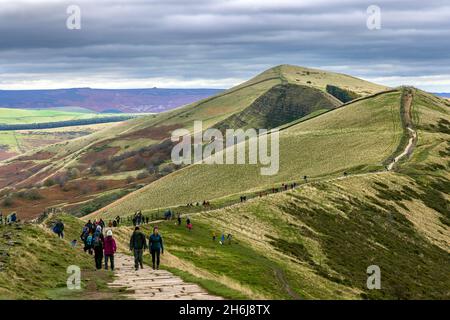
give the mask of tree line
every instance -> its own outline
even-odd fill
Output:
[[[133,115],[123,115],[119,116],[112,116],[93,118],[68,120],[52,122],[33,123],[25,124],[0,124],[0,131],[24,130],[47,129],[64,127],[73,126],[87,125],[104,123],[117,122],[128,120],[137,117]]]

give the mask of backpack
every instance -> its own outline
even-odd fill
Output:
[[[89,235],[86,240],[86,242],[87,246],[91,246],[93,241],[93,236],[91,235]]]
[[[102,243],[101,240],[100,235],[96,235],[93,241],[93,247],[100,247]]]

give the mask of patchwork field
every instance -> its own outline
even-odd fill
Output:
[[[19,155],[44,146],[73,139],[84,136],[111,126],[108,120],[115,121],[129,119],[132,115],[120,114],[101,114],[80,108],[38,109],[33,110],[29,109],[22,109],[0,108],[0,161]],[[96,124],[97,121],[106,121],[106,123],[100,123]],[[79,123],[84,121],[87,123]]]

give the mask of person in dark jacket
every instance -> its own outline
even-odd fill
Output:
[[[159,230],[156,226],[153,230],[153,234],[150,235],[149,240],[149,246],[152,259],[153,270],[155,270],[155,262],[156,264],[156,269],[159,269],[160,261],[160,253],[164,254],[163,240],[160,234],[159,235]]]
[[[139,265],[143,270],[143,252],[147,247],[147,243],[145,235],[140,231],[138,226],[136,226],[134,231],[130,239],[130,250],[133,251],[135,263],[135,270],[137,271],[139,269]]]
[[[103,260],[104,254],[103,256],[104,244],[104,237],[102,231],[102,226],[98,225],[95,232],[93,236],[92,245],[92,246],[94,250],[94,256],[96,267],[97,271],[98,270],[102,269]]]
[[[57,234],[59,238],[64,238],[64,223],[60,220],[58,220],[55,225],[53,229],[53,231]]]

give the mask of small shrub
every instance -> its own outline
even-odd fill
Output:
[[[107,187],[106,183],[102,182],[98,182],[100,183],[97,183],[96,187],[98,191],[101,191],[107,189]]]
[[[146,172],[142,172],[138,174],[137,177],[138,180],[141,180],[149,177],[149,174]]]
[[[43,197],[36,189],[32,189],[30,190],[19,192],[17,194],[18,197],[24,199],[33,201],[43,199]]]
[[[46,187],[50,187],[54,185],[55,185],[56,182],[55,181],[53,178],[49,178],[44,181],[44,186]]]
[[[14,205],[14,202],[11,196],[8,196],[3,200],[2,205],[5,207],[10,207]]]

